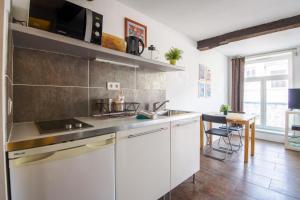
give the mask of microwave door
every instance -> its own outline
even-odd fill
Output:
[[[74,4],[70,3],[66,1],[62,7],[58,10],[56,20],[55,32],[71,37],[76,38],[82,40],[84,39],[86,27],[86,9]]]

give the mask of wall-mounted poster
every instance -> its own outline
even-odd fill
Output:
[[[206,82],[206,86],[205,95],[207,97],[211,97],[211,83],[210,82]]]
[[[211,79],[212,77],[211,70],[210,68],[200,64],[199,67],[199,72],[198,89],[198,96],[201,97],[211,97]]]
[[[206,68],[206,78],[205,76],[206,81],[211,81],[211,69],[207,67]]]
[[[206,69],[204,65],[199,65],[199,80],[204,80],[205,78],[205,73]]]
[[[203,82],[199,81],[198,86],[198,91],[199,89],[198,94],[198,96],[201,97],[205,97],[206,90],[205,87],[205,82]]]
[[[125,38],[127,38],[129,36],[135,36],[141,39],[146,47],[147,47],[147,26],[146,26],[142,24],[132,20],[128,18],[125,18]]]

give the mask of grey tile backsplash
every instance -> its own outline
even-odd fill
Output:
[[[50,53],[41,52],[41,51],[18,49],[17,47],[14,52],[14,68],[13,72],[14,80],[14,84],[46,85],[73,86],[88,86],[88,64],[86,60],[75,57]]]
[[[120,91],[110,91],[106,89],[106,82],[119,82],[124,92],[126,102],[133,101],[141,103],[141,108],[151,108],[153,102],[166,100],[166,77],[165,73],[151,70],[141,67],[137,69],[92,61],[76,57],[20,48],[15,48],[13,60],[14,64],[13,75],[13,100],[14,109],[13,116],[14,122],[20,122],[59,119],[71,117],[89,116],[97,113],[95,104],[95,100],[103,98],[115,98]]]
[[[65,118],[69,118],[75,116],[79,117],[83,117],[88,115],[88,89],[84,88],[76,87],[64,87],[34,86],[14,85],[14,121],[18,122],[23,121],[49,120]]]
[[[90,61],[89,68],[89,73],[90,77],[89,79],[90,87],[106,87],[106,83],[109,81],[110,82],[120,82],[121,88],[134,89],[135,89],[135,68],[125,67],[113,65],[112,64],[102,63],[94,61]]]

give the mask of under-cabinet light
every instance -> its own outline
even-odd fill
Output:
[[[140,68],[139,67],[138,65],[130,64],[119,62],[108,60],[99,58],[95,58],[95,61],[100,62],[112,64],[117,65],[128,67],[136,68]]]

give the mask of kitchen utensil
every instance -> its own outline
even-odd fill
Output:
[[[100,113],[108,113],[112,112],[112,104],[113,100],[110,98],[107,98],[103,99],[99,99],[97,102],[98,106],[99,104],[99,109]]]
[[[130,54],[137,55],[139,56],[140,55],[143,53],[144,49],[145,46],[143,41],[139,38],[134,36],[130,36],[126,38],[127,45],[126,52]],[[141,50],[140,48],[141,46]]]
[[[159,52],[155,46],[154,45],[150,45],[148,48],[148,49],[150,53],[150,59],[154,60],[158,60],[159,58]]]
[[[125,107],[125,102],[123,101],[122,101],[117,100],[113,101],[113,108],[114,112],[123,112]]]

